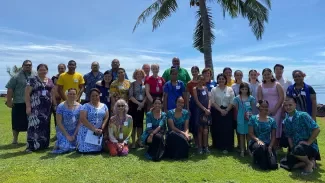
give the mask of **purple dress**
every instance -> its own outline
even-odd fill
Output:
[[[31,113],[28,117],[27,142],[27,149],[34,151],[34,150],[43,149],[47,148],[49,146],[50,134],[50,120],[52,100],[51,91],[54,85],[50,78],[47,83],[43,83],[38,76],[34,76],[36,77],[31,78],[27,84],[27,86],[31,86],[32,90],[30,96],[31,109]]]
[[[269,110],[275,109],[274,108],[279,100],[279,94],[276,87],[276,83],[274,83],[274,86],[270,88],[265,88],[264,83],[261,85],[262,89],[263,99],[268,101],[269,105]],[[281,138],[282,130],[281,112],[281,107],[280,107],[274,116],[270,116],[275,120],[277,126],[276,133],[276,138]]]

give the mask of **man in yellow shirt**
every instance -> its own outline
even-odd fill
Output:
[[[76,67],[76,63],[74,60],[70,60],[68,63],[68,72],[62,73],[59,77],[58,82],[57,80],[58,92],[62,100],[63,101],[67,100],[66,95],[67,90],[71,88],[75,88],[77,91],[77,101],[80,101],[81,96],[84,90],[84,84],[85,82],[81,73],[75,72]]]

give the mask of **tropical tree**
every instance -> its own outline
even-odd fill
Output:
[[[8,67],[7,66],[7,71],[6,71],[10,76],[11,77],[12,77],[20,71],[22,70],[22,67],[17,67],[15,64],[12,68]]]
[[[218,4],[222,7],[224,17],[228,14],[231,18],[235,18],[241,16],[248,19],[249,25],[257,39],[258,40],[262,39],[262,37],[264,30],[264,24],[268,21],[268,17],[269,9],[271,9],[271,0],[190,0],[190,7],[199,7],[196,13],[197,21],[196,27],[194,28],[193,39],[193,47],[200,51],[200,52],[204,54],[205,66],[213,69],[212,54],[212,45],[215,39],[214,31],[214,24],[211,9],[207,4],[213,5],[214,4]],[[152,15],[152,23],[153,31],[157,29],[167,18],[177,11],[178,7],[178,0],[157,0],[152,4],[148,8],[144,10],[138,18],[136,23],[133,29],[133,33],[138,26],[142,23],[146,22],[146,19]]]

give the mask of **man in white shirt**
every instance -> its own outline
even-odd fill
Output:
[[[284,91],[285,96],[286,96],[286,92],[288,87],[293,84],[292,83],[292,82],[288,80],[285,78],[283,78],[284,66],[280,64],[276,64],[274,67],[274,71],[276,79],[280,84],[282,87]]]

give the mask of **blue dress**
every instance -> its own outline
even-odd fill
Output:
[[[253,106],[255,102],[255,98],[254,97],[250,95],[247,99],[246,101],[242,101],[240,97],[241,96],[237,96],[233,99],[235,100],[232,102],[238,106],[237,117],[237,132],[240,134],[248,134],[248,120],[245,120],[244,116],[245,114],[245,112],[252,112],[252,104]]]
[[[56,113],[61,115],[62,117],[62,122],[61,122],[68,134],[72,137],[75,132],[79,119],[80,110],[82,106],[83,105],[75,106],[74,105],[74,109],[69,109],[65,106],[65,102],[62,102],[62,103],[58,105],[56,112]],[[57,140],[55,145],[56,149],[53,150],[52,153],[62,153],[69,152],[75,150],[76,147],[75,142],[71,142],[67,140],[67,139],[63,133],[57,125],[56,130],[56,134]]]
[[[105,115],[108,110],[107,106],[106,105],[101,103],[100,107],[99,108],[95,108],[94,106],[89,103],[87,103],[82,106],[81,111],[86,111],[87,113],[87,120],[93,125],[97,128],[101,128]],[[102,146],[100,145],[101,146],[90,144],[85,142],[86,135],[88,130],[89,130],[86,126],[82,125],[81,124],[79,131],[78,130],[77,143],[77,150],[80,152],[98,152],[102,150]]]
[[[159,125],[161,128],[161,130],[165,130],[166,126],[167,116],[165,112],[161,112],[161,116],[160,119],[156,119],[153,114],[152,111],[149,111],[146,115],[146,128],[142,135],[141,136],[141,140],[143,144],[146,144],[146,141],[149,135],[148,131],[153,130],[155,130]]]
[[[259,119],[258,115],[255,115],[250,118],[248,125],[253,127],[254,133],[255,136],[266,144],[270,144],[271,140],[271,134],[272,130],[277,128],[277,126],[275,120],[271,117],[267,117],[268,121],[269,122],[260,122]],[[250,140],[250,145],[255,142],[254,140]]]

